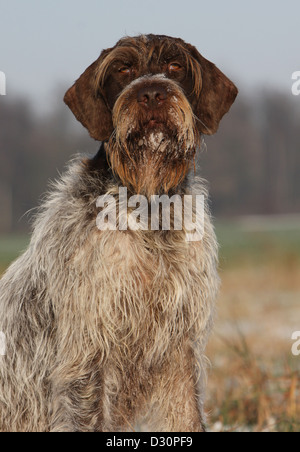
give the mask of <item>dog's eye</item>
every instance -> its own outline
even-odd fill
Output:
[[[169,72],[174,72],[179,71],[182,67],[179,63],[173,62],[169,64],[168,67]]]
[[[131,67],[127,66],[124,66],[119,69],[119,73],[126,74],[130,74],[132,70]]]

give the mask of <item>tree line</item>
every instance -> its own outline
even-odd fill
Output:
[[[252,214],[283,214],[300,212],[300,98],[273,91],[257,90],[255,95],[240,95],[229,114],[225,116],[217,134],[211,137],[206,137],[207,150],[201,154],[201,166],[202,176],[208,181],[211,197],[210,201],[214,216],[221,218]],[[78,152],[93,154],[98,150],[99,144],[90,138],[88,134],[76,120],[62,102],[51,111],[42,115],[37,114],[29,100],[19,99],[12,101],[7,97],[0,97],[0,233],[28,231],[30,227],[31,209],[37,206],[47,190],[49,181],[57,178],[64,169],[67,161]]]

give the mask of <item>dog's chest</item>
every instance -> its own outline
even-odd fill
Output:
[[[177,293],[184,289],[187,289],[187,282],[192,283],[193,277],[199,276],[201,272],[201,268],[197,267],[197,255],[196,251],[200,244],[186,243],[184,239],[184,233],[181,233],[182,237],[180,240],[180,234],[169,232],[164,235],[154,232],[145,234],[138,232],[130,231],[125,233],[118,232],[114,233],[101,245],[102,263],[114,276],[111,282],[113,286],[118,282],[122,288],[123,293],[134,288],[138,293],[150,291],[153,293],[157,288],[161,293],[165,287],[170,294],[173,290]],[[171,280],[173,284],[169,285]]]
[[[184,231],[169,231],[165,232],[155,231],[97,231],[89,235],[83,246],[79,247],[71,263],[74,282],[72,289],[75,306],[81,305],[81,312],[85,312],[86,331],[97,331],[97,343],[104,343],[110,357],[120,357],[120,349],[125,360],[135,361],[141,353],[148,363],[153,363],[165,354],[170,344],[175,347],[180,347],[185,337],[193,331],[201,332],[209,321],[212,310],[212,302],[218,286],[215,260],[208,251],[213,248],[213,236],[207,235],[199,242],[186,242]]]
[[[213,283],[216,276],[215,262],[208,259],[207,246],[207,238],[200,242],[186,242],[184,231],[168,231],[164,233],[153,231],[96,231],[76,254],[73,263],[77,275],[81,274],[84,279],[85,294],[89,292],[87,309],[91,310],[91,303],[102,317],[112,320],[117,325],[132,323],[149,322],[149,316],[153,316],[157,319],[167,316],[179,316],[197,303],[201,310],[201,301],[204,297],[208,285]]]

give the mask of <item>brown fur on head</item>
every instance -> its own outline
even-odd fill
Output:
[[[216,66],[200,55],[196,48],[180,39],[155,35],[142,35],[134,38],[127,37],[120,40],[115,47],[103,51],[100,56],[82,75],[65,95],[65,101],[77,118],[88,130],[91,136],[97,140],[108,141],[107,151],[112,169],[124,184],[138,193],[153,194],[161,191],[166,192],[175,187],[184,179],[199,143],[201,134],[215,134],[222,116],[229,110],[237,94],[237,88]],[[152,104],[149,102],[148,90],[158,92]]]

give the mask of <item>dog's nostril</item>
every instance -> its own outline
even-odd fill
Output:
[[[164,90],[162,90],[158,92],[155,95],[155,97],[156,101],[161,102],[166,100],[167,98],[167,92]]]
[[[167,98],[167,92],[163,87],[157,86],[153,85],[155,86],[150,86],[142,88],[138,91],[137,98],[138,102],[145,106],[150,107],[156,107],[162,104]]]
[[[139,91],[138,98],[138,102],[146,104],[148,104],[150,99],[149,95],[145,92],[141,92],[141,94]]]

